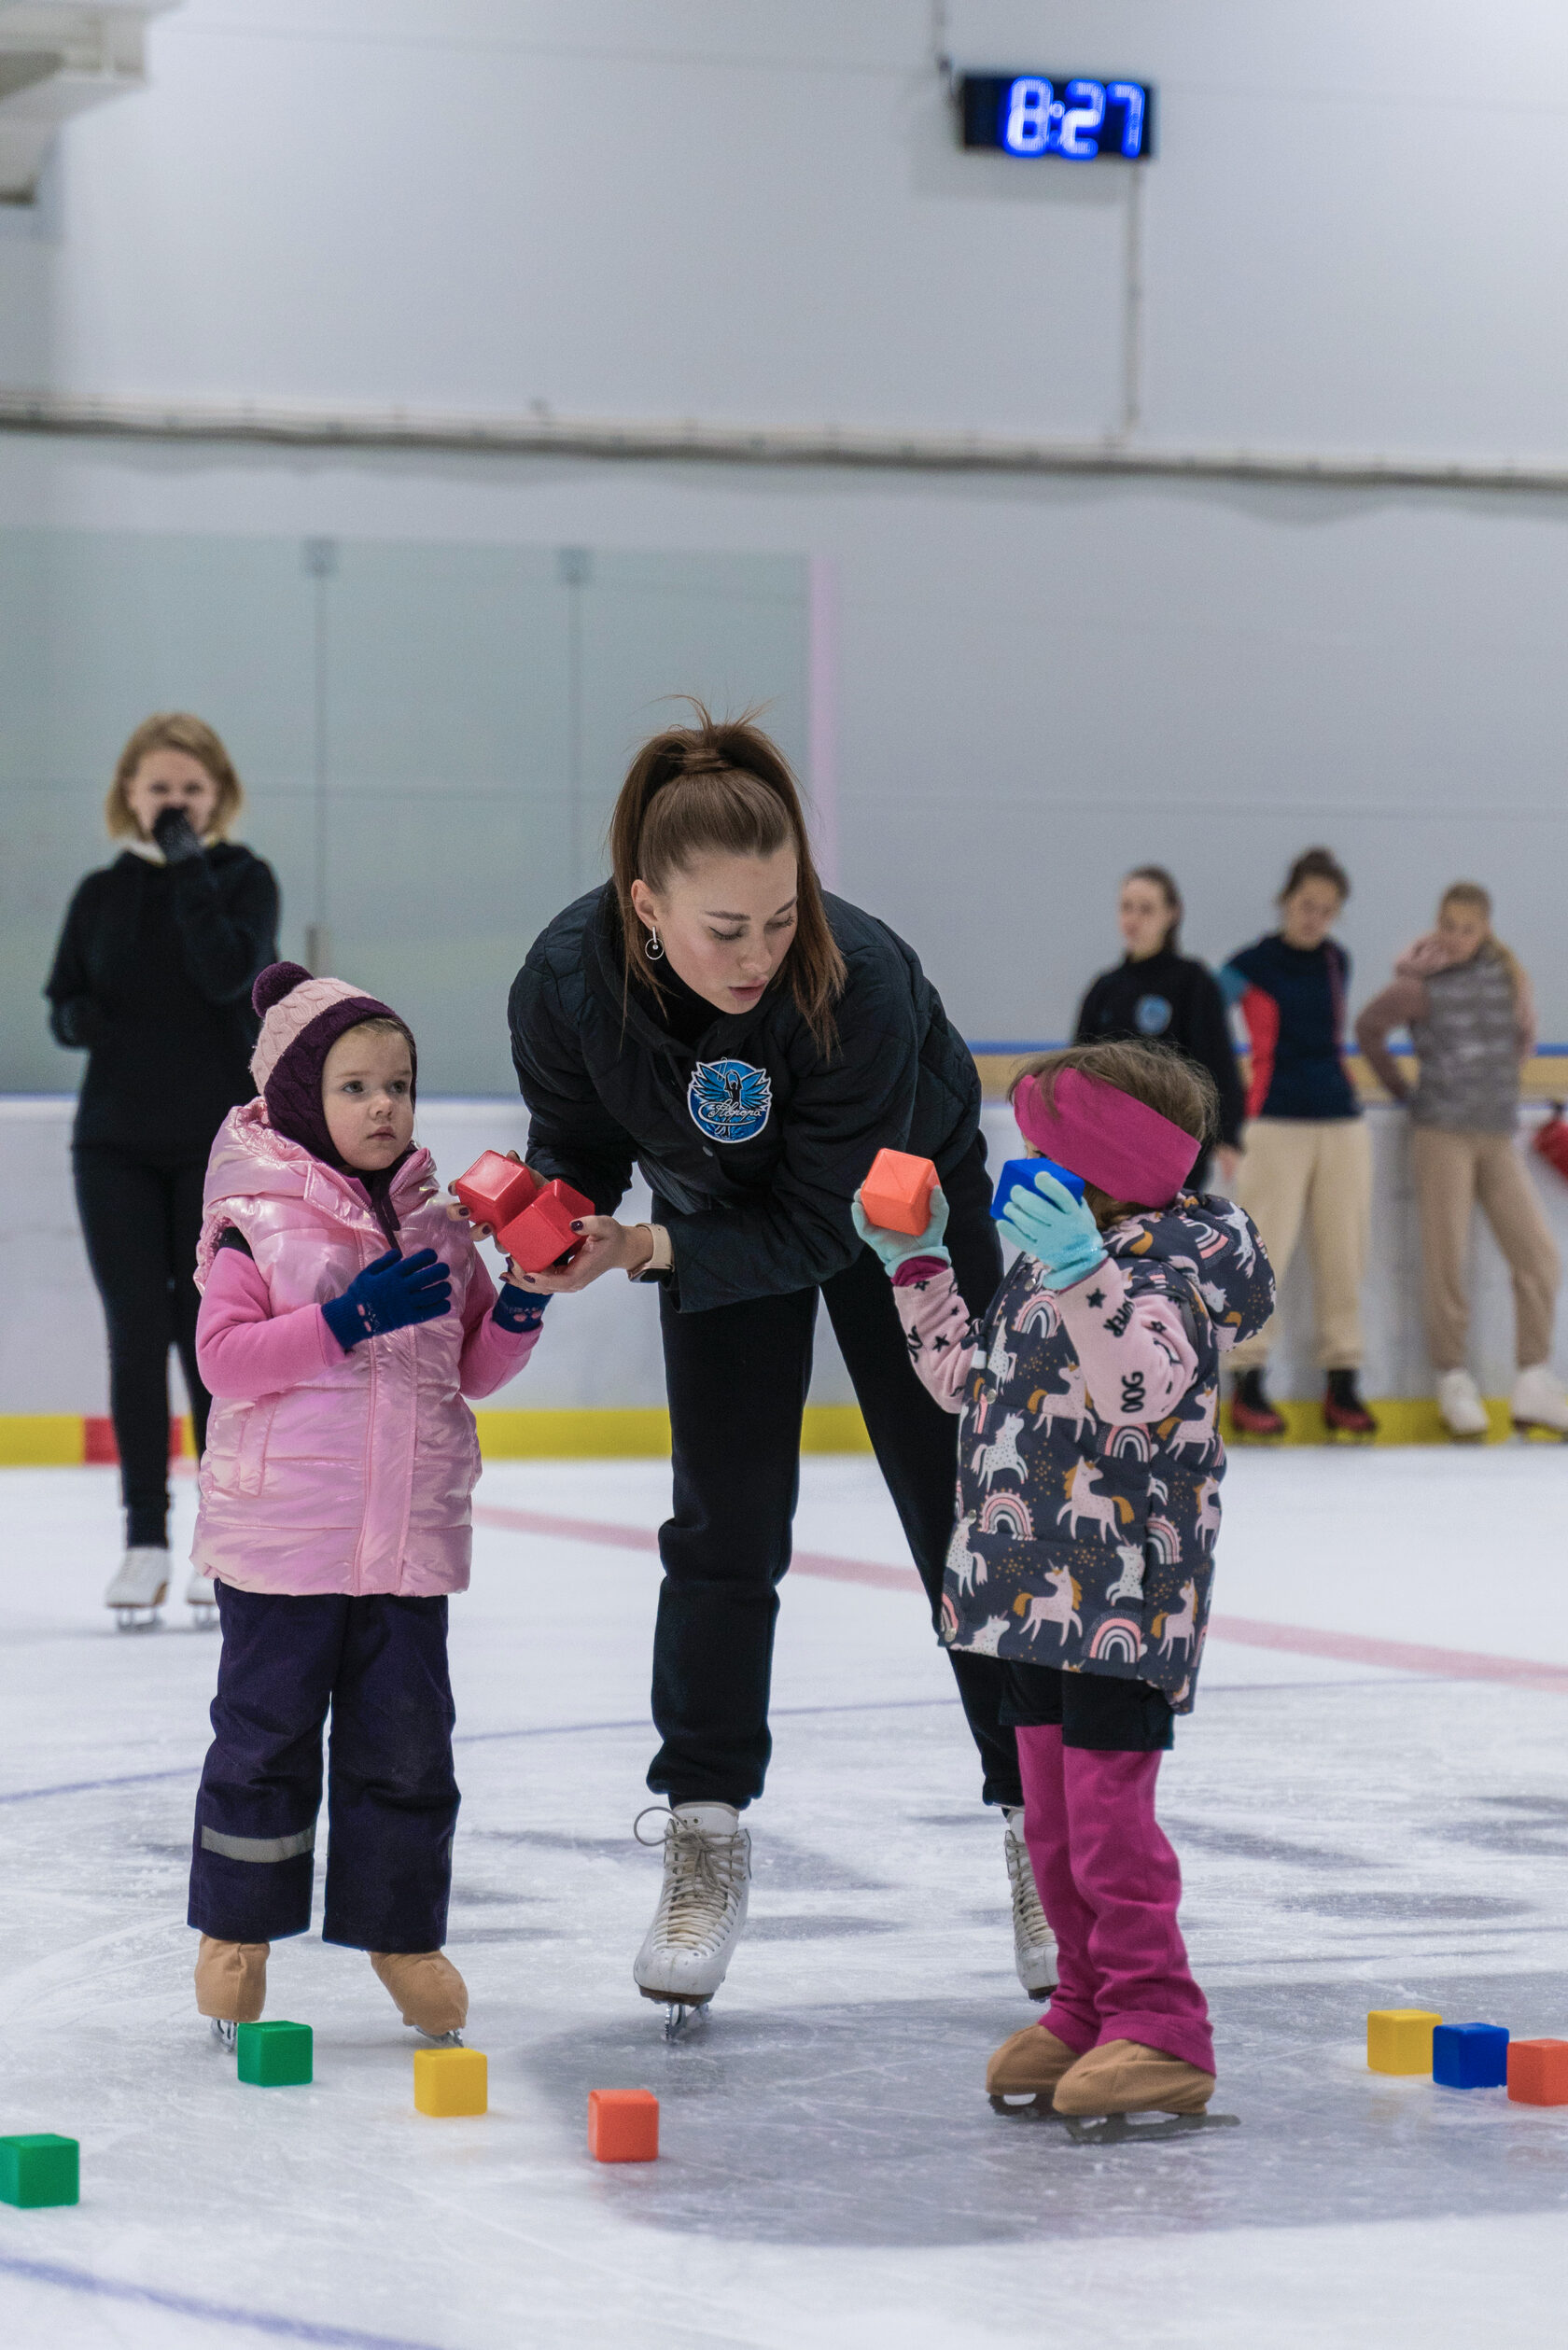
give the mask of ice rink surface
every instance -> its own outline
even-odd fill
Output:
[[[1243,1455],[1232,1462],[1212,1637],[1198,1702],[1162,1779],[1162,1812],[1183,1857],[1188,1939],[1218,2027],[1221,2111],[1240,2124],[1168,2142],[1107,2143],[993,2115],[980,2087],[989,2048],[1033,2014],[1013,1979],[1000,1824],[978,1806],[973,1757],[872,1464],[810,1460],[777,1648],[775,1769],[754,1831],[753,1921],[705,2031],[671,2049],[629,1974],[657,1889],[657,1860],[629,1832],[646,1795],[648,1660],[667,1468],[651,1462],[492,1465],[481,1485],[473,1589],[452,1608],[462,1814],[449,1946],[473,1994],[469,2041],[489,2055],[491,2110],[482,2120],[433,2121],[412,2108],[412,2038],[361,1957],[305,1937],[274,1949],[268,2012],[314,2025],[316,2083],[300,2091],[245,2090],[193,2010],[184,1910],[191,1803],[217,1648],[174,1601],[158,1633],[117,1636],[100,1597],[118,1548],[113,1471],[0,1472],[3,2131],[60,2130],[82,2141],[80,2206],[0,2213],[0,2336],[8,2345],[185,2350],[257,2341],[472,2350],[680,2350],[735,2345],[905,2350],[1080,2338],[1117,2345],[1471,2345],[1558,2338],[1568,2193],[1568,2116],[1365,2073],[1365,2010],[1405,2004],[1568,2037],[1568,1449],[1532,1448]],[[584,2150],[587,2091],[647,2086],[663,2100],[664,2152],[656,2166],[599,2169]]]

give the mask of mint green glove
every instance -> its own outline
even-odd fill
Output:
[[[943,1241],[948,1216],[948,1205],[939,1185],[931,1194],[930,1218],[924,1232],[917,1238],[872,1224],[865,1216],[858,1192],[852,1202],[852,1217],[859,1238],[877,1254],[890,1278],[903,1263],[917,1257],[931,1257],[950,1264],[950,1255]]]
[[[1040,1264],[1043,1286],[1054,1292],[1073,1287],[1104,1262],[1108,1253],[1090,1209],[1043,1168],[1035,1175],[1033,1192],[1015,1185],[999,1224],[1000,1231]]]

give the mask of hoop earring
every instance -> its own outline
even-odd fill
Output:
[[[652,962],[664,958],[665,950],[659,940],[656,928],[650,926],[650,933],[645,943],[644,951],[646,958]]]

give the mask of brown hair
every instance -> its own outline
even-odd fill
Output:
[[[1524,986],[1524,973],[1517,957],[1491,930],[1492,900],[1489,891],[1480,884],[1459,880],[1445,890],[1439,902],[1438,916],[1451,904],[1469,907],[1485,916],[1488,931],[1480,951],[1491,950],[1505,966],[1516,1004],[1520,1000]]]
[[[1208,1070],[1167,1044],[1118,1041],[1057,1049],[1021,1064],[1009,1085],[1010,1103],[1026,1076],[1034,1078],[1048,1106],[1054,1106],[1056,1079],[1071,1068],[1132,1097],[1207,1145],[1217,1131],[1218,1099],[1216,1085]],[[1146,1205],[1114,1199],[1093,1184],[1085,1184],[1085,1199],[1101,1230],[1134,1215],[1147,1212]]]
[[[1130,870],[1124,877],[1123,886],[1131,881],[1145,881],[1159,889],[1164,896],[1170,917],[1163,938],[1163,950],[1174,953],[1179,951],[1181,924],[1185,911],[1182,895],[1173,876],[1169,870],[1159,864],[1144,864]]]
[[[663,992],[655,971],[638,946],[643,930],[633,906],[632,883],[639,877],[655,893],[703,854],[769,856],[789,847],[797,860],[796,930],[783,964],[795,1002],[821,1052],[830,1052],[836,1040],[832,1008],[845,983],[845,964],[827,920],[797,786],[783,754],[748,714],[735,720],[717,720],[694,700],[695,725],[664,731],[643,745],[633,762],[612,813],[609,840],[626,972],[658,998]]]
[[[244,804],[243,787],[219,734],[202,720],[189,713],[153,713],[133,731],[121,751],[105,806],[106,827],[112,837],[137,836],[140,830],[126,800],[126,789],[145,758],[161,749],[179,750],[199,762],[217,787],[217,801],[208,833],[223,838]]]
[[[1336,889],[1342,902],[1348,901],[1351,893],[1351,885],[1347,872],[1331,850],[1320,846],[1302,851],[1291,864],[1277,902],[1281,905],[1306,882],[1316,879],[1325,881]]]

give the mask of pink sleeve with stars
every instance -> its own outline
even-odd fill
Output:
[[[1109,1258],[1074,1287],[1057,1293],[1056,1300],[1085,1376],[1089,1401],[1098,1418],[1108,1422],[1155,1423],[1170,1415],[1197,1375],[1197,1357],[1176,1301],[1166,1292],[1149,1289],[1135,1292],[1122,1263]]]
[[[946,1411],[957,1415],[963,1407],[965,1384],[975,1350],[970,1336],[970,1317],[957,1288],[951,1263],[931,1258],[914,1258],[898,1266],[893,1278],[893,1299],[903,1323],[913,1367],[934,1400]]]

